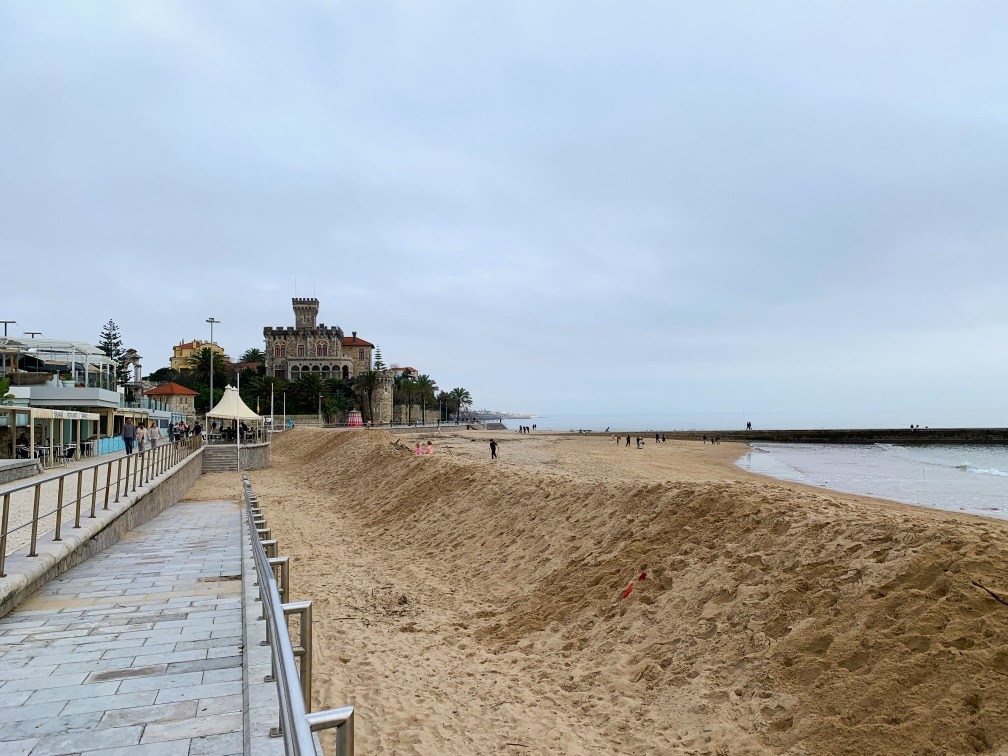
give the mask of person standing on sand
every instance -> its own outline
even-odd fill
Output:
[[[626,440],[625,447],[627,447],[628,448],[630,444],[630,435],[628,435],[626,436]]]
[[[127,456],[131,455],[133,452],[133,448],[136,437],[136,429],[132,419],[133,418],[127,417],[124,420],[122,435]]]
[[[492,438],[489,443],[490,450],[491,454],[491,459],[496,461],[497,457],[497,443]]]

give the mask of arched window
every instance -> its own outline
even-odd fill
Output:
[[[280,358],[284,358],[286,355],[286,346],[284,342],[279,342],[274,345],[274,357]]]
[[[349,369],[347,365],[343,365],[342,368],[342,376],[344,380],[345,380],[349,379]]]
[[[306,348],[304,344],[297,344],[297,356],[302,358],[306,356]]]
[[[328,344],[323,342],[319,342],[316,346],[316,356],[321,358],[328,356]]]

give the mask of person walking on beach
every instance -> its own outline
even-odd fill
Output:
[[[491,459],[496,461],[497,457],[497,443],[492,438],[489,443],[490,450],[491,454]]]
[[[131,418],[127,417],[124,420],[122,435],[126,451],[127,456],[131,455],[133,452],[134,443],[136,438],[136,429]]]
[[[162,436],[158,425],[156,422],[152,422],[148,434],[148,438],[150,442],[150,447],[152,450],[156,448],[157,442]]]
[[[147,435],[147,431],[144,422],[140,422],[136,429],[136,436],[138,447],[138,451],[142,454],[145,450]]]
[[[630,436],[629,433],[626,437],[626,440],[625,447],[628,448],[630,444]]]

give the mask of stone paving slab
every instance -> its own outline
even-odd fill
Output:
[[[0,753],[36,756],[119,754],[134,756],[242,754],[244,705],[242,576],[245,538],[241,508],[233,502],[179,503],[149,522],[124,535],[118,543],[51,581],[0,622]]]

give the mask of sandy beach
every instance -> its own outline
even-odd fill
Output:
[[[271,468],[249,474],[282,553],[292,556],[292,599],[312,598],[315,610],[315,707],[356,705],[357,752],[391,754],[955,754],[1008,752],[1008,524],[787,484],[748,474],[732,464],[745,447],[678,442],[627,448],[597,436],[471,431],[395,436],[383,431],[330,431],[299,428],[276,437]],[[239,499],[240,483],[236,473],[205,474],[187,494],[187,500]],[[431,439],[436,455],[415,457],[414,444]],[[498,440],[500,460],[489,461],[489,438]]]

